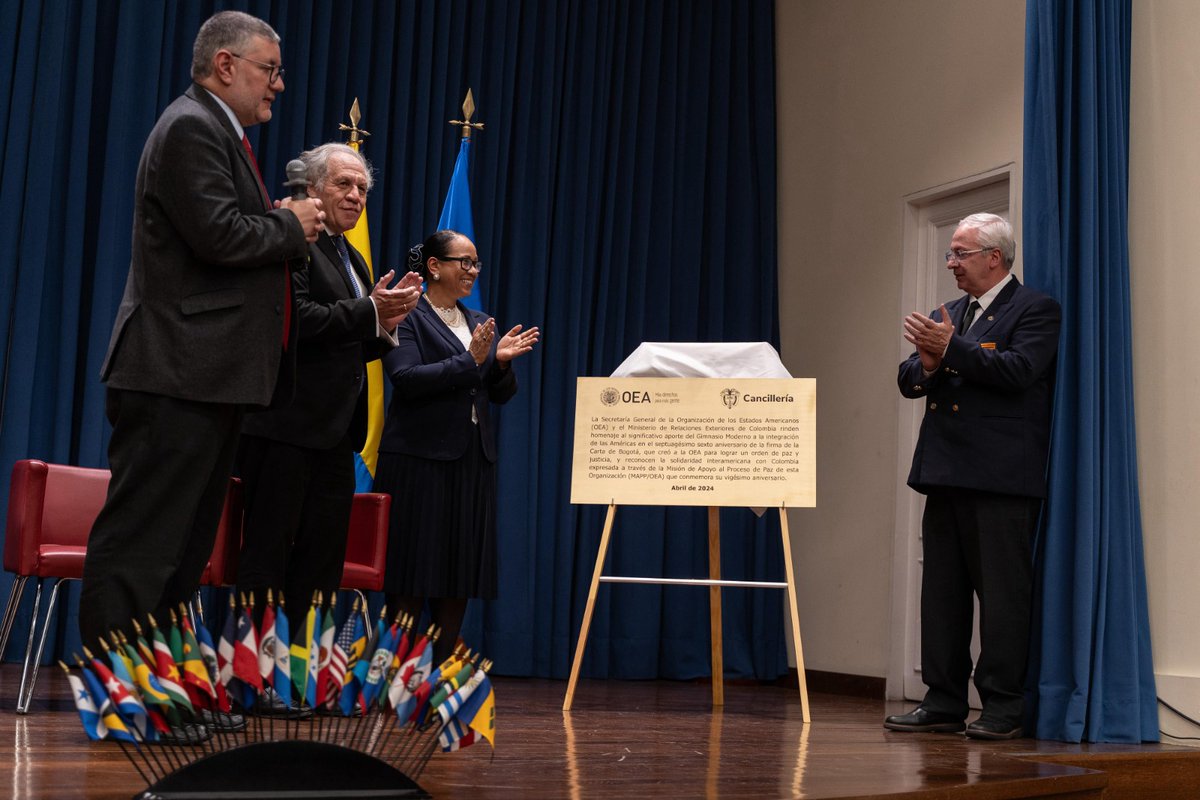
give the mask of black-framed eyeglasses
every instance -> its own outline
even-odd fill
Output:
[[[465,272],[469,272],[473,268],[477,273],[482,271],[483,262],[478,260],[474,260],[469,257],[452,257],[448,256],[438,259],[442,261],[455,261],[459,262],[459,267]]]
[[[258,66],[268,71],[269,75],[268,84],[273,84],[278,80],[282,80],[286,70],[280,65],[269,64],[245,57],[239,54],[229,51],[232,56]]]
[[[960,262],[968,256],[977,253],[993,250],[998,248],[979,248],[972,250],[965,250],[955,249],[947,250],[944,254],[945,261],[948,263],[952,261]]]

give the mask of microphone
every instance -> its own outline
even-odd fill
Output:
[[[307,170],[304,162],[298,159],[293,159],[286,164],[285,169],[288,180],[283,184],[291,189],[291,199],[295,201],[307,199],[306,189],[310,185],[306,175]]]
[[[294,159],[287,162],[285,170],[288,180],[283,184],[291,189],[291,200],[296,201],[307,199],[306,189],[310,184],[306,176],[307,169],[303,161],[299,159]],[[308,265],[312,256],[306,252],[305,257],[299,260],[293,259],[292,264]]]

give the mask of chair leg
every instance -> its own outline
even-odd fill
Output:
[[[24,701],[17,708],[17,714],[27,714],[36,685],[37,676],[43,655],[60,589],[67,580],[75,580],[68,578],[64,578],[56,581],[51,592],[36,651],[29,676],[29,684],[23,698],[18,699]],[[27,649],[27,659],[29,654]]]
[[[28,683],[34,645],[38,623],[41,597],[44,579],[39,577],[36,582],[35,594],[25,655],[23,663],[22,675],[18,691],[16,713],[20,715],[27,713],[29,703],[26,699],[26,688]]]
[[[361,601],[360,610],[365,625],[365,629],[370,636],[371,629],[371,620],[369,612],[367,597],[363,591],[359,589],[351,589],[357,594]]]
[[[18,575],[14,577],[9,597],[0,626],[0,659],[2,659],[10,638],[11,630],[15,620],[23,591],[29,576]]]
[[[192,605],[189,609],[192,618],[191,622],[194,629],[199,624],[204,624],[204,609],[201,595],[201,591],[198,587],[194,596],[194,601]]]

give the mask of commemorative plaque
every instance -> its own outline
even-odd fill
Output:
[[[584,504],[785,507],[811,507],[815,505],[815,451],[816,379],[665,378],[578,378],[571,503]]]

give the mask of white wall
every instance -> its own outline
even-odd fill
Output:
[[[907,349],[900,337],[903,196],[1014,161],[1017,197],[1021,196],[1024,1],[1011,0],[780,0],[777,7],[780,301],[783,358],[793,375],[818,379],[818,507],[792,512],[806,667],[867,676],[887,676],[893,647],[891,599],[894,511],[898,481],[895,367]],[[1194,0],[1134,0],[1131,101],[1130,237],[1135,393],[1140,479],[1154,658],[1160,697],[1193,714],[1200,708],[1200,524],[1200,425],[1193,420],[1200,387],[1200,54],[1195,46],[1200,7]],[[1165,712],[1162,723],[1169,732],[1194,735],[1197,731]]]
[[[779,254],[782,356],[792,375],[818,379],[818,507],[791,512],[807,668],[870,676],[885,676],[891,647],[891,580],[897,473],[897,364],[909,350],[901,338],[901,319],[910,309],[900,308],[904,195],[1021,160],[1024,6],[1020,0],[780,0],[776,8],[779,177]]]
[[[1200,395],[1200,257],[1200,55],[1196,48],[1196,31],[1200,30],[1200,5],[1192,0],[1135,0],[1133,19],[1130,152],[1130,247],[1135,395],[1139,471],[1153,650],[1159,695],[1170,704],[1195,716],[1200,709],[1200,534],[1200,430],[1195,411]],[[1196,736],[1198,730],[1166,711],[1160,716],[1164,731]]]

